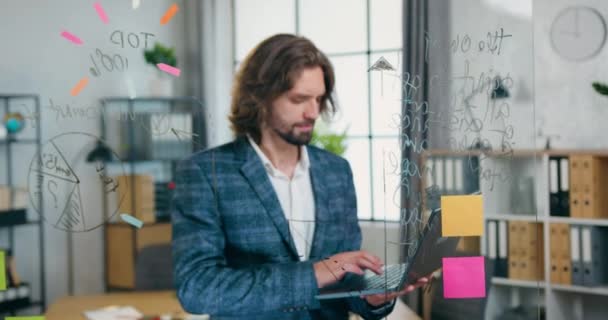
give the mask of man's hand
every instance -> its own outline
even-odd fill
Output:
[[[382,268],[383,264],[381,259],[371,253],[364,251],[354,251],[350,252],[346,252],[334,255],[327,258],[314,264],[314,270],[317,282],[319,288],[335,283],[342,279],[347,272],[363,275],[365,269],[369,269],[373,271],[377,274],[382,274]]]
[[[416,283],[412,285],[408,285],[400,291],[396,292],[384,293],[376,294],[372,295],[362,296],[367,302],[369,304],[373,306],[379,306],[383,304],[387,303],[396,298],[407,294],[420,287],[425,285],[429,282],[429,278],[425,277],[419,279]]]

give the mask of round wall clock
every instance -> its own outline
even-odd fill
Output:
[[[552,23],[550,33],[550,37],[553,48],[559,55],[566,59],[579,61],[588,59],[594,56],[600,52],[606,40],[606,23],[601,13],[593,8],[581,6],[573,6],[565,9],[560,12]]]

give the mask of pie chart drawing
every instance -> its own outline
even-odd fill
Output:
[[[100,183],[104,191],[110,196],[116,197],[117,203],[108,217],[109,220],[116,214],[128,188],[118,188],[118,181],[110,176],[105,175],[102,163],[86,163],[86,156],[100,141],[106,148],[111,149],[98,138],[90,134],[77,132],[69,132],[54,137],[47,141],[34,156],[29,166],[28,181],[29,198],[32,206],[40,215],[43,220],[57,229],[72,232],[86,232],[94,229],[106,222],[105,215],[92,203],[82,200],[82,190],[96,190]],[[119,159],[118,155],[112,150],[113,157]],[[45,210],[40,209],[41,204]],[[121,164],[120,169],[124,172]]]

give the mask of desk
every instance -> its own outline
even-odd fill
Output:
[[[184,310],[182,309],[174,291],[155,291],[153,292],[142,292],[114,293],[98,295],[84,296],[68,296],[59,299],[49,307],[45,315],[45,320],[81,320],[86,319],[83,312],[98,309],[112,305],[123,306],[132,306],[145,315],[158,315],[168,313],[177,313],[184,314]]]

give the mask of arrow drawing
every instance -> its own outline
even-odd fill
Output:
[[[370,71],[382,71],[386,70],[391,71],[395,71],[395,68],[382,56],[368,69],[368,73]]]
[[[178,139],[178,140],[182,140],[180,138],[180,134],[185,137],[188,138],[192,139],[194,137],[198,137],[198,134],[177,129],[171,128],[171,130]]]
[[[368,70],[368,72],[373,71],[380,71],[381,75],[381,96],[383,96],[383,71],[387,70],[390,71],[395,71],[395,69],[382,55]]]

